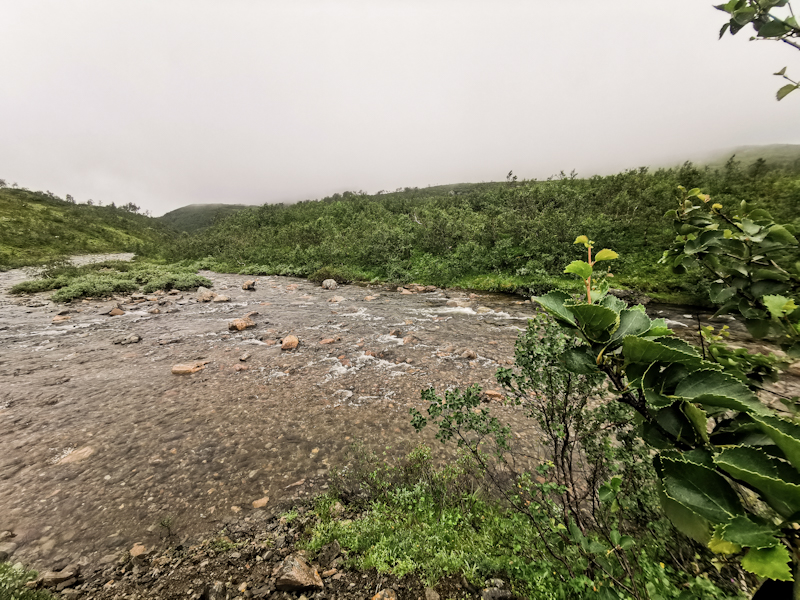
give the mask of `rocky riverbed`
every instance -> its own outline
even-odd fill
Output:
[[[409,424],[409,407],[421,407],[420,390],[431,386],[440,390],[477,384],[498,391],[494,376],[498,367],[512,365],[514,341],[535,309],[521,298],[412,286],[407,289],[348,285],[328,290],[305,280],[282,277],[259,278],[252,291],[242,289],[246,276],[201,272],[215,284],[210,292],[156,293],[55,305],[43,294],[14,298],[7,289],[30,275],[18,270],[0,274],[0,532],[13,530],[13,559],[38,568],[107,565],[139,545],[149,552],[164,546],[162,521],[169,519],[172,544],[189,542],[228,523],[262,523],[275,518],[283,507],[327,490],[329,469],[346,464],[348,449],[357,441],[397,456],[423,441],[434,448],[440,461],[452,457],[452,450],[433,440],[433,430],[416,434]],[[486,399],[515,431],[515,441],[535,460],[538,445],[536,429],[516,409],[502,407],[491,390]],[[652,315],[669,317],[677,331],[691,338],[697,330],[693,315],[666,307],[652,307]],[[250,319],[241,330],[231,325],[234,319]],[[747,335],[734,324],[735,338],[743,342]]]

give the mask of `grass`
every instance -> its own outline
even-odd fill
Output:
[[[0,563],[0,597],[4,600],[53,600],[55,597],[48,592],[43,590],[31,590],[25,586],[26,582],[35,580],[38,574],[34,571],[30,571],[16,568],[9,563]]]
[[[82,298],[100,298],[140,291],[144,293],[174,289],[185,290],[212,285],[208,279],[199,275],[190,267],[178,265],[164,265],[148,262],[107,261],[78,267],[65,265],[45,269],[40,278],[21,282],[10,289],[11,294],[27,294],[55,290],[50,299],[57,302],[67,302]]]

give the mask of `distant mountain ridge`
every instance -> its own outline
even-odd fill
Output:
[[[768,145],[745,145],[726,150],[713,151],[693,161],[697,164],[714,168],[722,168],[731,157],[735,155],[735,160],[745,165],[750,165],[760,158],[764,159],[768,166],[775,167],[792,168],[800,170],[800,144],[772,144]]]

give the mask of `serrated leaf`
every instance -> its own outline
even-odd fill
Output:
[[[707,406],[725,408],[754,415],[768,415],[772,412],[757,399],[752,399],[734,398],[727,396],[712,394],[702,394],[693,398],[692,401],[703,406]]]
[[[568,307],[565,306],[565,302],[571,300],[570,296],[564,292],[554,291],[540,297],[532,298],[549,313],[557,319],[575,326],[576,324],[574,316]]]
[[[722,538],[719,531],[721,526],[718,526],[715,530],[713,535],[708,544],[708,548],[713,552],[717,554],[722,554],[726,555],[735,554],[741,551],[742,547],[735,543],[729,541]]]
[[[620,321],[619,326],[611,338],[611,342],[620,341],[627,336],[637,336],[645,333],[651,328],[652,322],[648,316],[642,310],[635,309],[624,309],[619,312]]]
[[[669,498],[711,522],[717,524],[727,522],[733,517],[742,513],[743,509],[736,493],[725,479],[714,470],[694,463],[673,459],[662,455],[657,457],[656,468],[661,478],[664,492]]]
[[[665,492],[660,479],[657,483],[657,489],[661,506],[666,515],[679,531],[698,542],[705,545],[708,543],[711,537],[711,526],[708,520],[670,498]]]
[[[784,581],[793,581],[790,564],[790,556],[788,551],[785,546],[779,545],[774,547],[765,549],[751,548],[742,560],[742,567],[748,571],[760,577]]]
[[[771,316],[777,319],[782,318],[787,313],[794,311],[798,307],[793,300],[781,295],[766,295],[761,298],[761,300],[768,310]]]
[[[591,339],[599,341],[606,341],[616,329],[619,319],[619,315],[612,310],[603,306],[586,304],[580,304],[569,307],[576,320],[579,328]]]
[[[790,463],[800,472],[800,428],[797,424],[786,421],[770,415],[753,416],[753,419],[758,426],[783,452]]]
[[[763,499],[775,510],[786,519],[800,512],[800,473],[793,469],[790,464],[768,455],[760,449],[740,446],[725,449],[715,457],[715,464],[736,479],[745,482],[760,491]]]
[[[628,336],[623,339],[623,353],[628,363],[649,363],[658,362],[692,364],[700,364],[700,359],[695,354],[672,348],[659,341],[650,340],[634,336]]]
[[[580,277],[585,280],[592,276],[592,267],[586,261],[577,260],[572,262],[565,268],[564,273],[576,274]]]
[[[758,400],[749,388],[731,375],[715,370],[707,369],[702,369],[692,373],[676,386],[675,395],[690,399],[706,395],[722,396],[745,402]]]
[[[778,544],[779,531],[773,526],[755,523],[745,515],[741,515],[736,517],[721,527],[721,534],[724,539],[744,547],[765,548],[774,546]]]
[[[699,438],[706,442],[708,441],[707,423],[708,419],[706,414],[703,410],[691,403],[683,402],[681,405],[681,410],[688,420],[693,426]]]
[[[619,314],[623,310],[627,308],[627,304],[622,300],[612,295],[606,295],[598,304],[605,307],[610,309]]]
[[[602,249],[596,254],[594,258],[595,262],[609,260],[613,260],[619,257],[618,253],[612,250],[608,249]]]

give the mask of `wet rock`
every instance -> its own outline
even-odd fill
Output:
[[[332,279],[327,279],[322,282],[322,288],[328,290],[334,290],[338,288],[338,285],[336,281]]]
[[[382,590],[373,596],[371,600],[397,600],[397,595],[395,591],[390,588]]]
[[[58,323],[68,321],[72,318],[71,317],[67,315],[56,315],[52,320],[53,323]]]
[[[84,446],[71,452],[59,460],[57,464],[71,464],[79,462],[91,456],[95,451],[92,447]]]
[[[403,295],[410,295],[414,293],[414,292],[404,288],[398,288],[398,292]]]
[[[198,288],[195,298],[200,302],[211,302],[218,294],[202,286]]]
[[[342,302],[346,300],[344,297],[336,295],[327,300],[330,303],[335,303]]]
[[[483,396],[485,401],[494,401],[501,402],[504,397],[501,391],[495,390],[483,390]]]
[[[243,362],[247,361],[251,356],[251,354],[249,353],[245,353],[239,357],[239,360]]]
[[[201,361],[199,362],[173,365],[172,370],[172,374],[181,375],[185,375],[195,373],[205,368],[207,361]]]
[[[317,558],[319,564],[324,567],[328,566],[338,557],[341,552],[341,548],[338,540],[334,540],[334,541],[322,547]]]
[[[0,562],[9,560],[13,555],[17,548],[17,544],[10,542],[2,542],[0,545]]]
[[[490,308],[484,306],[481,306],[477,307],[476,312],[478,314],[485,314],[493,312]]]
[[[322,340],[319,342],[321,345],[333,344],[335,341],[335,339],[331,338],[327,338]]]
[[[251,291],[255,291],[256,287],[257,280],[247,280],[249,281],[245,281],[242,285],[242,290]]]
[[[125,314],[125,311],[118,307],[114,307],[114,308],[110,310],[107,314],[109,316],[120,316]]]
[[[294,350],[298,346],[299,342],[298,338],[294,335],[290,335],[283,338],[281,346],[281,350],[284,351]]]
[[[68,565],[68,566],[59,571],[48,571],[41,575],[41,583],[46,587],[54,587],[64,582],[76,577],[79,573],[79,567],[76,565]]]
[[[467,300],[451,299],[447,301],[446,306],[451,307],[470,307],[471,302]]]
[[[228,329],[232,331],[242,331],[248,328],[254,327],[257,325],[248,317],[244,317],[246,318],[235,319],[228,324]]]
[[[403,332],[399,329],[394,329],[389,332],[389,336],[396,337],[403,337]]]
[[[278,565],[273,572],[273,576],[276,577],[276,589],[284,591],[295,591],[313,587],[323,589],[324,585],[320,576],[317,570],[310,566],[306,560],[297,554],[291,554],[285,558],[283,562]]]
[[[112,340],[113,344],[126,345],[130,344],[137,343],[141,340],[140,336],[135,334],[131,334],[126,336],[125,335],[117,337]]]
[[[153,308],[147,311],[150,314],[159,314],[161,313],[160,309],[156,308]]]
[[[477,353],[473,350],[469,349],[465,349],[460,355],[460,357],[465,359],[472,360],[476,359],[477,357]]]
[[[226,600],[227,592],[226,585],[224,582],[216,581],[210,587],[207,592],[207,596],[208,600]]]
[[[145,546],[140,543],[136,543],[129,551],[130,556],[134,558],[146,554],[147,550]]]
[[[370,295],[372,296],[367,296],[363,299],[366,301],[371,301],[375,300],[379,298],[379,296],[374,296]]]
[[[218,303],[219,302],[230,302],[230,297],[223,295],[216,295],[212,300],[212,302]]]

